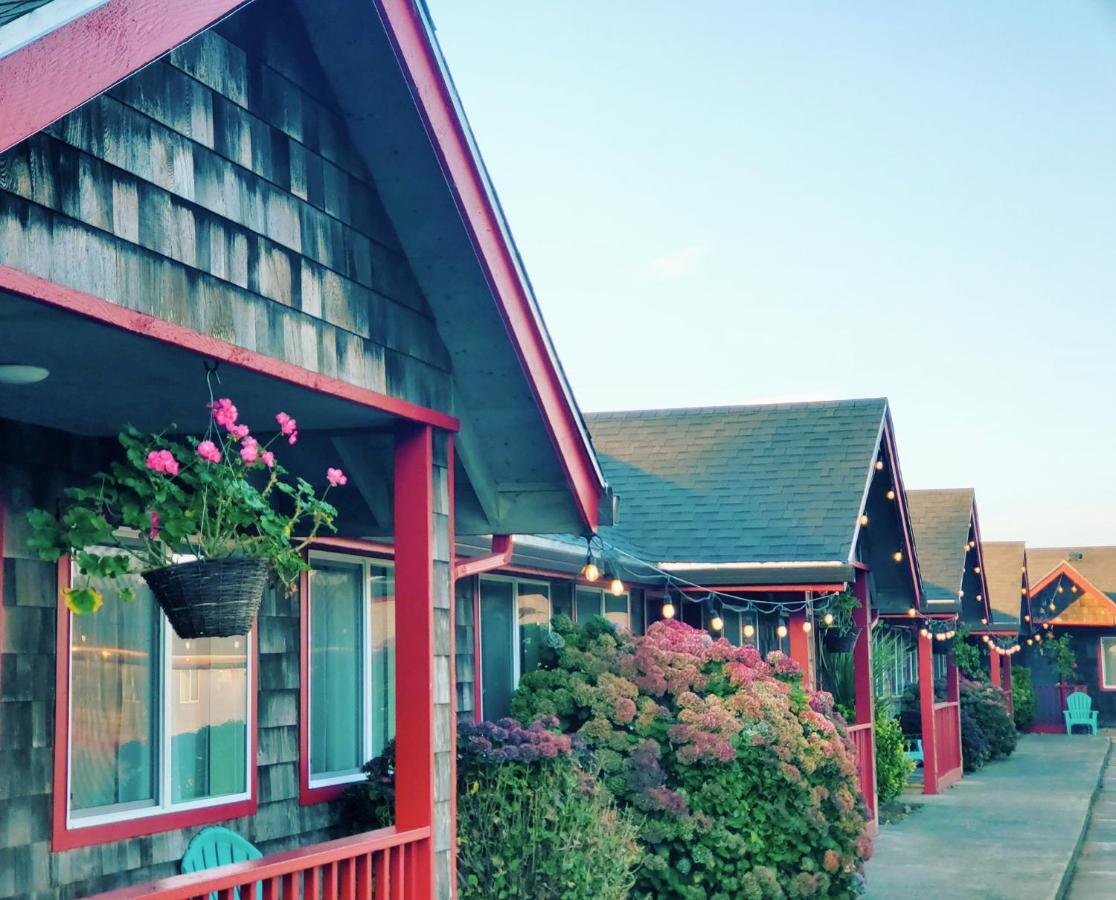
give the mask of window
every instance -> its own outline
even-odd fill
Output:
[[[616,626],[631,630],[631,620],[630,597],[627,592],[617,596],[603,589],[578,586],[575,591],[575,602],[577,621],[583,622],[594,616],[603,616]]]
[[[395,734],[395,623],[394,574],[388,563],[334,554],[312,553],[307,608],[309,640],[308,711],[310,787],[322,787],[360,779],[363,763],[379,754]]]
[[[1099,662],[1101,687],[1104,690],[1116,690],[1116,637],[1102,637],[1100,641],[1100,664]]]
[[[509,715],[511,696],[523,674],[537,667],[544,637],[549,631],[552,614],[549,583],[492,576],[480,578],[481,702],[481,716],[493,720]]]
[[[140,576],[123,579],[80,579],[105,595],[104,606],[96,614],[69,618],[68,828],[75,829],[249,799],[250,637],[182,640],[172,631]],[[127,604],[118,597],[124,586],[132,587],[137,597]]]

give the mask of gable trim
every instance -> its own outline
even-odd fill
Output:
[[[1046,575],[1036,584],[1030,587],[1028,598],[1034,597],[1056,580],[1064,576],[1084,591],[1096,594],[1098,598],[1107,602],[1116,609],[1116,605],[1106,593],[1083,575],[1067,561],[1063,561]]]

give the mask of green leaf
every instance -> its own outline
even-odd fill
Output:
[[[67,607],[76,615],[83,615],[95,612],[103,605],[103,595],[94,589],[86,587],[87,588],[63,588],[62,594]]]
[[[118,590],[118,596],[121,602],[128,603],[133,602],[136,598],[136,594],[135,590],[129,587],[125,587]]]

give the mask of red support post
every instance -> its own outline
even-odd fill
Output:
[[[857,571],[853,592],[860,602],[860,606],[853,611],[853,625],[860,629],[853,653],[856,717],[856,725],[869,725],[868,757],[871,770],[862,787],[865,801],[871,816],[871,825],[874,831],[877,824],[876,781],[874,750],[874,713],[873,680],[871,657],[871,611],[866,570]]]
[[[811,670],[810,642],[814,639],[812,633],[808,633],[803,629],[808,620],[806,611],[790,613],[788,624],[790,657],[801,666],[803,674],[803,684],[808,688],[813,688],[813,674]]]
[[[991,683],[997,687],[1001,687],[1001,662],[1000,655],[993,647],[989,647],[990,667],[990,675]]]
[[[408,426],[397,435],[394,472],[394,517],[396,616],[396,792],[395,827],[401,830],[431,827],[434,820],[434,642],[433,638],[434,556],[433,520],[434,500],[433,469],[433,435],[430,426]],[[426,900],[434,896],[434,873],[432,840],[414,846],[416,883],[408,886],[408,896]]]
[[[935,733],[935,715],[934,672],[932,646],[933,637],[920,634],[918,638],[918,661],[921,725],[923,750],[924,794],[933,795],[938,793],[937,749],[937,737]]]
[[[1007,705],[1009,714],[1013,715],[1014,711],[1013,689],[1012,678],[1012,654],[1009,653],[1003,657],[1003,668],[1001,676],[1001,688],[1005,691],[1007,698]]]

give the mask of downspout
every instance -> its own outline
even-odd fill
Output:
[[[513,535],[494,535],[492,539],[492,553],[485,556],[469,559],[455,563],[452,577],[456,580],[502,568],[510,564],[513,556]]]

